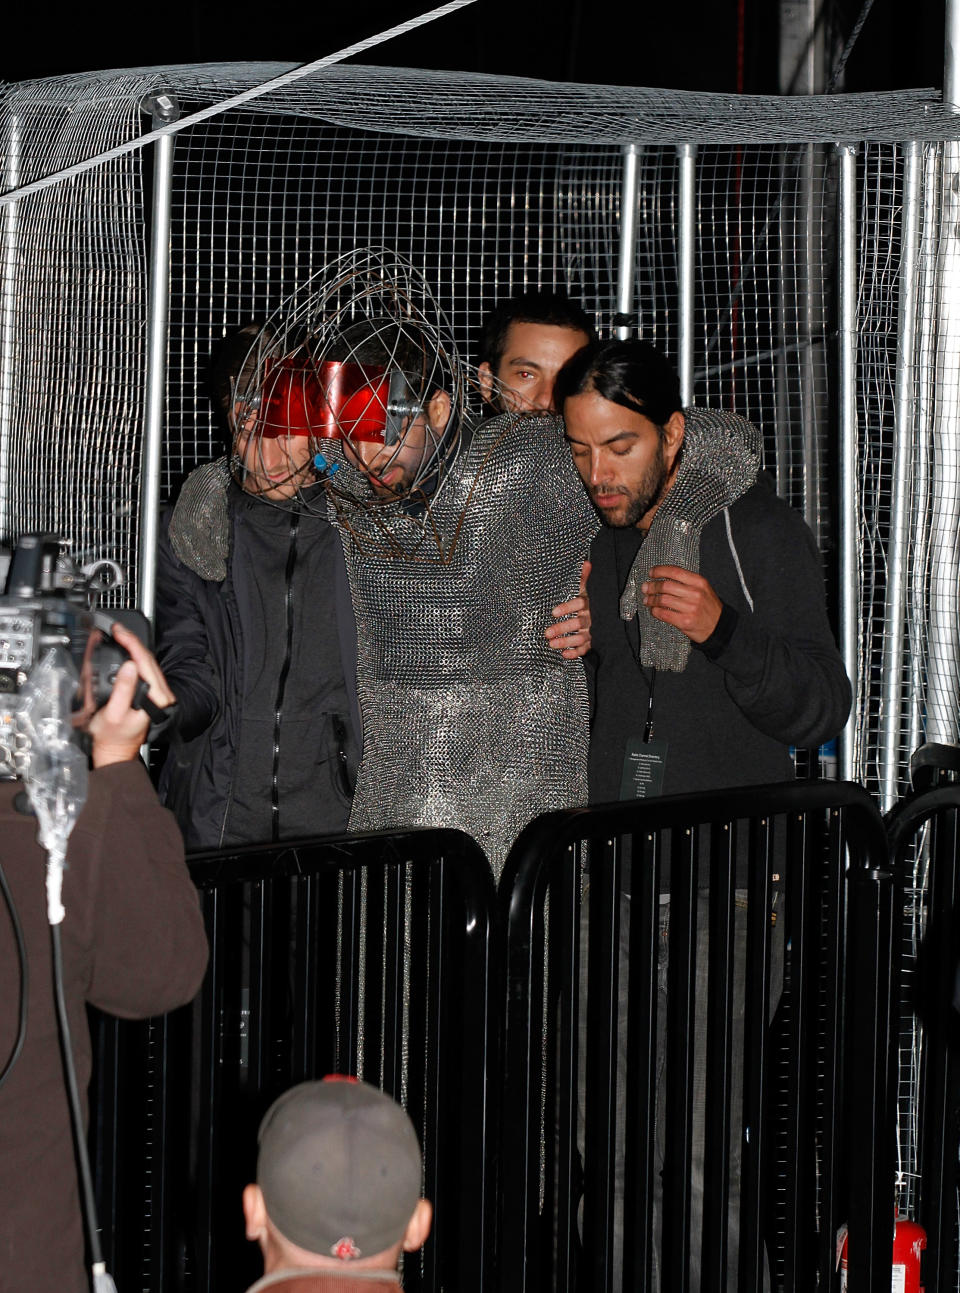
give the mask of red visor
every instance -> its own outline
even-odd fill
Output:
[[[325,404],[322,390],[312,367],[300,361],[285,359],[278,362],[267,360],[257,430],[262,437],[299,436],[326,434],[318,429],[324,420]]]
[[[390,381],[385,367],[347,361],[326,361],[319,365],[319,375],[325,394],[325,405],[318,434],[330,438],[345,436],[352,440],[384,443],[386,435]]]
[[[386,435],[389,380],[386,368],[346,361],[326,361],[316,368],[302,361],[286,359],[278,363],[268,361],[262,392],[258,431],[263,437],[304,436],[333,439],[347,437],[353,440],[384,443]]]

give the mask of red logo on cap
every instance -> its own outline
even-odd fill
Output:
[[[333,1257],[346,1260],[361,1257],[360,1251],[356,1246],[352,1238],[345,1236],[336,1242],[330,1250]]]

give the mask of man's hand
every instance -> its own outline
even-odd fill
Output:
[[[92,739],[92,761],[95,768],[136,758],[149,730],[150,718],[144,710],[131,708],[139,677],[147,683],[149,699],[160,709],[174,703],[174,697],[155,658],[134,633],[119,623],[113,623],[112,636],[132,657],[119,668],[109,701],[92,717],[88,729]]]
[[[702,643],[712,635],[720,618],[723,604],[705,577],[676,566],[664,565],[652,568],[647,579],[641,586],[643,602],[655,619],[674,625],[695,643]]]
[[[591,615],[586,585],[592,568],[590,561],[584,561],[582,568],[579,595],[553,608],[552,615],[563,622],[548,627],[545,631],[545,636],[551,648],[561,651],[564,658],[573,659],[584,656],[591,648]]]

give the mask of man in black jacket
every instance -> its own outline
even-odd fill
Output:
[[[563,412],[573,459],[603,524],[592,546],[593,668],[594,712],[591,733],[591,800],[598,803],[622,798],[633,738],[645,728],[654,668],[654,723],[669,748],[663,764],[656,764],[657,793],[691,792],[793,779],[790,747],[815,747],[837,734],[849,713],[851,691],[826,615],[820,560],[812,534],[798,514],[775,495],[769,478],[759,471],[759,444],[753,427],[732,415],[681,409],[677,379],[666,360],[643,342],[614,342],[580,353],[562,374]],[[698,486],[714,464],[717,496],[710,515],[700,517],[681,471]],[[632,781],[628,797],[644,788]]]
[[[649,345],[635,341],[603,343],[578,353],[558,376],[557,389],[574,463],[603,524],[592,545],[590,585],[594,653],[588,670],[591,682],[590,797],[594,803],[791,780],[795,775],[789,747],[815,747],[839,733],[850,711],[851,689],[828,622],[817,545],[801,517],[778,498],[759,468],[760,440],[755,428],[735,415],[681,407],[678,378],[665,358]],[[707,919],[707,893],[703,889],[698,902],[694,1035],[694,1121],[691,1160],[691,1289],[700,1289],[700,1230],[703,1217]],[[735,1287],[738,1260],[740,1131],[746,919],[746,876],[743,858],[738,866],[733,997],[733,1055],[728,1264],[729,1287]],[[670,924],[669,859],[663,861],[659,914],[658,1036],[663,1037]],[[662,1145],[667,1072],[658,1062],[658,1167],[665,1174],[687,1168]],[[670,1281],[658,1265],[660,1170],[654,1187],[654,1286],[668,1288]],[[621,922],[621,996],[625,1007],[629,884],[626,879]],[[621,1124],[627,1077],[622,1053],[617,1083]],[[618,1132],[617,1188],[623,1198],[622,1124]],[[614,1246],[622,1245],[622,1222],[617,1221]],[[775,952],[773,976],[781,969]]]
[[[252,326],[227,341],[214,371],[215,396],[231,435],[232,454],[196,469],[189,477],[163,529],[158,551],[158,657],[179,698],[180,728],[161,777],[161,794],[176,814],[189,847],[209,847],[338,832],[346,828],[361,740],[355,685],[356,634],[340,539],[321,505],[310,505],[319,490],[305,411],[275,385],[256,436],[257,417],[247,410],[238,426],[236,392],[248,384],[270,335]]]

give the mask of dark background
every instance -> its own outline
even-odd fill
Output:
[[[359,61],[400,66],[465,70],[597,83],[754,93],[778,92],[778,0],[611,0],[599,5],[590,0],[479,0],[470,8],[368,53]],[[0,80],[13,81],[79,71],[215,61],[272,60],[306,63],[426,10],[437,0],[325,4],[256,0],[178,0],[138,6],[111,0],[90,7],[67,0],[15,0],[5,17],[0,63]],[[850,91],[942,86],[944,0],[873,0],[840,87]],[[869,0],[824,0],[823,17],[834,62]]]

